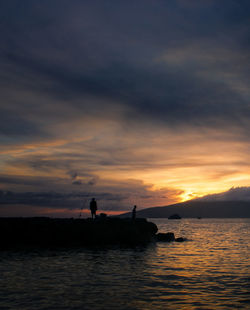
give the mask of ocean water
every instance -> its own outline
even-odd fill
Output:
[[[186,237],[188,241],[181,243],[158,243],[132,249],[115,247],[107,248],[47,250],[31,251],[10,251],[0,252],[0,309],[25,309],[29,310],[54,309],[151,309],[250,309],[250,254],[249,250],[250,238],[250,219],[184,219],[180,220],[152,219],[157,225],[160,232],[173,231],[177,237]]]

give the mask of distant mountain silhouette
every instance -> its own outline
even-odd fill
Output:
[[[188,201],[161,207],[154,207],[138,210],[137,213],[138,217],[155,218],[167,218],[173,214],[177,213],[183,218],[195,218],[199,217],[204,218],[250,218],[250,201],[204,201],[201,199],[196,199]],[[122,217],[127,217],[131,216],[131,212],[119,215]]]

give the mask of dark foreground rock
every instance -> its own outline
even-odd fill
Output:
[[[146,244],[154,239],[158,229],[155,224],[144,219],[137,219],[133,221],[129,219],[114,218],[110,217],[95,220],[89,219],[61,219],[43,218],[0,218],[0,249],[30,247],[58,247],[81,246],[104,245],[127,245],[132,246],[142,244]]]
[[[186,238],[181,237],[175,238],[175,237],[174,233],[170,232],[166,233],[160,233],[156,234],[155,239],[157,240],[155,241],[166,242],[174,242],[172,241],[179,242],[183,242],[187,240]]]
[[[182,237],[178,237],[180,238],[176,238],[175,241],[176,242],[182,242],[187,241],[187,239]]]
[[[170,242],[175,241],[175,237],[174,233],[170,232],[166,233],[159,233],[156,235],[156,239],[157,241]]]

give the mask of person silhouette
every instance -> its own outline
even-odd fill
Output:
[[[134,205],[132,212],[132,220],[135,220],[136,216],[136,205]]]
[[[90,207],[92,219],[95,218],[96,218],[97,204],[95,198],[92,198],[91,202],[90,203]]]

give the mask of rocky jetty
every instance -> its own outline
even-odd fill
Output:
[[[30,247],[62,247],[102,245],[126,245],[133,246],[142,244],[146,244],[155,239],[158,228],[155,224],[144,219],[139,219],[131,220],[130,218],[126,219],[107,217],[96,219],[58,219],[38,217],[36,218],[0,218],[0,249]]]

